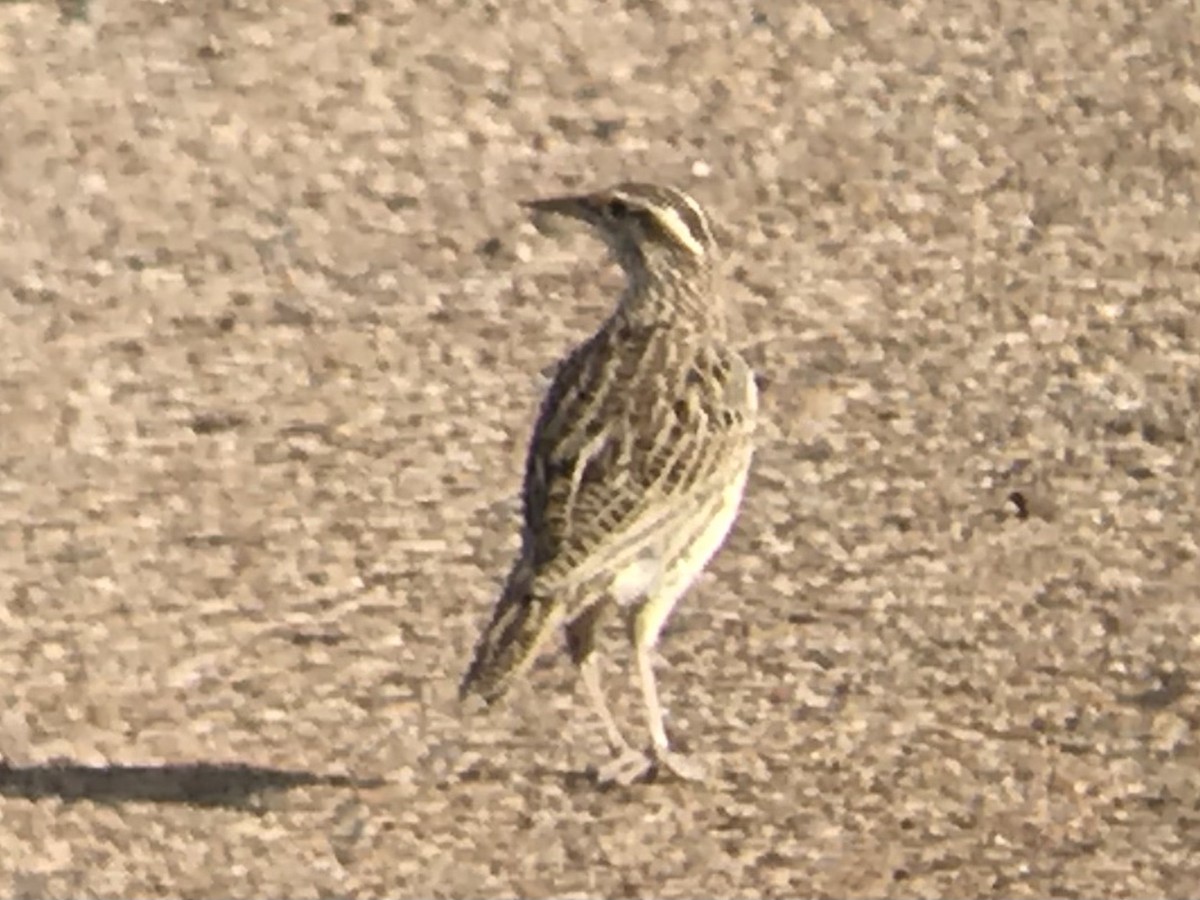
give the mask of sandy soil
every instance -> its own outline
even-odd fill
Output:
[[[771,2],[367,2],[356,4],[72,1],[0,3],[0,895],[16,897],[493,896],[1181,896],[1200,885],[1200,549],[1200,207],[1200,27],[1190,0],[983,0]],[[623,178],[671,181],[693,191],[721,222],[742,339],[764,380],[768,420],[743,515],[726,549],[678,612],[663,642],[660,680],[676,737],[715,773],[705,788],[667,781],[602,792],[586,776],[603,745],[561,654],[551,654],[500,711],[463,719],[451,696],[516,543],[515,492],[542,369],[601,319],[619,282],[598,245],[574,230],[545,236],[525,219],[519,199]],[[621,716],[640,721],[632,684],[613,672]],[[628,660],[615,639],[610,669]]]

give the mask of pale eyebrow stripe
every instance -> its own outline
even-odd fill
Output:
[[[705,247],[697,239],[678,212],[671,207],[651,207],[652,213],[666,230],[674,236],[676,240],[697,258],[703,258],[706,254]]]
[[[712,231],[707,217],[704,211],[697,202],[691,196],[684,192],[680,191],[675,191],[676,195],[689,209],[693,213],[700,225],[704,233],[703,236],[710,247],[715,245],[715,237]]]

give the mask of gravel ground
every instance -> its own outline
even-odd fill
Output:
[[[347,4],[67,0],[0,4],[0,895],[17,897],[488,896],[1183,896],[1200,885],[1200,549],[1200,208],[1200,24],[1190,0],[982,0],[769,2],[475,3],[423,0]],[[463,718],[452,693],[516,544],[516,493],[541,370],[601,319],[620,281],[596,243],[574,229],[537,233],[517,200],[627,178],[674,182],[694,193],[720,219],[742,339],[763,379],[767,422],[743,514],[727,547],[677,612],[661,647],[660,681],[675,736],[715,773],[708,787],[667,781],[602,792],[586,775],[603,746],[562,654],[550,654],[501,710]],[[639,722],[634,688],[614,676],[620,714]]]

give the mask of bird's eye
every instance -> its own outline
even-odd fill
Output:
[[[610,200],[607,206],[607,211],[610,217],[616,219],[623,218],[629,213],[629,206],[623,199],[615,198]]]

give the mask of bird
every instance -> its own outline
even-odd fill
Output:
[[[675,187],[629,181],[595,192],[525,201],[537,221],[548,215],[581,220],[604,241],[626,279],[619,301],[597,330],[557,363],[534,426],[524,469],[522,543],[460,685],[460,699],[478,696],[487,706],[499,699],[533,662],[549,636],[561,628],[588,698],[604,730],[613,758],[595,771],[599,783],[631,784],[664,769],[687,781],[707,779],[705,766],[670,746],[651,656],[675,605],[725,541],[739,511],[753,457],[758,394],[753,370],[728,340],[726,299],[718,284],[718,247],[708,215],[692,197]],[[597,641],[602,623],[615,611],[623,617],[643,701],[650,746],[640,750],[625,739],[605,699],[598,666]]]

